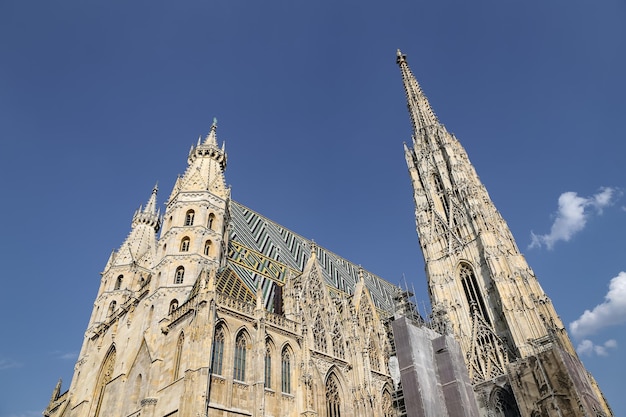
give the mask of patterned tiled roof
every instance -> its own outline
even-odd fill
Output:
[[[289,272],[294,277],[301,273],[310,255],[313,242],[289,230],[254,211],[236,202],[230,201],[231,229],[228,258],[229,265],[254,294],[260,281],[265,307],[274,311],[274,298],[278,287],[282,286]],[[353,294],[358,278],[359,266],[316,244],[317,250],[317,258],[322,267],[322,272],[331,292]],[[363,269],[364,280],[374,300],[376,307],[389,312],[393,312],[393,296],[398,287]]]

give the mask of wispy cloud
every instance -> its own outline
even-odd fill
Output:
[[[76,352],[67,352],[65,353],[59,354],[58,357],[59,359],[68,360],[74,360],[78,358],[78,353]]]
[[[549,249],[553,248],[556,242],[561,241],[569,241],[573,236],[584,228],[592,210],[595,210],[600,215],[604,208],[612,204],[618,191],[614,188],[604,187],[596,194],[590,197],[581,197],[575,192],[566,192],[560,195],[558,202],[558,209],[555,220],[549,234],[538,235],[531,231],[531,243],[528,248],[540,247],[544,245]]]
[[[17,414],[11,414],[6,417],[39,417],[41,416],[41,412],[40,410],[38,411],[24,411]]]
[[[74,351],[72,351],[66,352],[68,351],[54,350],[56,351],[51,351],[49,354],[58,359],[65,360],[76,360],[78,357],[78,352]]]
[[[600,345],[594,344],[591,340],[585,339],[579,343],[576,350],[580,355],[590,356],[594,355],[603,356],[608,356],[609,354],[608,349],[617,349],[617,342],[613,339],[607,340],[604,344]]]
[[[596,306],[591,310],[585,310],[583,314],[576,320],[570,323],[569,327],[572,334],[577,338],[582,338],[588,336],[597,332],[603,328],[620,324],[626,323],[626,272],[622,271],[615,277],[611,279],[609,286],[609,290],[605,296],[605,301]]]
[[[0,370],[8,369],[13,368],[20,367],[23,365],[22,364],[11,359],[4,358],[0,358]]]

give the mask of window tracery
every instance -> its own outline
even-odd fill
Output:
[[[342,359],[345,359],[345,353],[343,339],[340,328],[338,322],[335,322],[332,339],[333,345],[333,355]]]
[[[382,416],[385,417],[395,417],[395,413],[393,407],[392,397],[390,393],[387,389],[385,389],[382,395],[381,407],[382,409]]]
[[[376,371],[380,371],[380,362],[378,350],[376,344],[373,340],[371,340],[369,346],[369,359],[371,368]]]
[[[96,403],[95,408],[94,417],[98,417],[99,416],[105,392],[106,385],[111,381],[114,369],[116,358],[116,350],[114,346],[112,346],[103,362],[103,363],[98,380],[94,393],[96,394],[95,403]]]
[[[326,382],[326,395],[327,417],[341,417],[341,401],[338,382],[334,375],[330,375]]]
[[[234,365],[233,378],[238,381],[245,381],[246,371],[246,363],[247,345],[247,341],[244,333],[240,332],[236,338],[234,356]]]
[[[213,344],[212,360],[211,367],[211,372],[218,375],[222,375],[223,356],[224,350],[225,337],[223,329],[220,325],[215,331],[215,334]]]
[[[460,275],[461,281],[466,298],[471,309],[476,309],[478,313],[487,323],[491,324],[487,311],[476,277],[470,265],[466,263],[461,263],[459,274]]]
[[[323,352],[327,352],[327,347],[326,334],[323,326],[319,317],[318,317],[314,325],[313,330],[314,346],[316,350]]]
[[[291,360],[289,351],[287,347],[285,347],[282,352],[281,359],[281,392],[291,394]]]
[[[272,380],[271,376],[272,372],[272,349],[269,340],[266,341],[265,360],[265,388],[271,388],[272,383],[271,385]]]
[[[181,241],[180,247],[180,251],[182,252],[186,252],[189,251],[190,243],[190,238],[188,237],[184,237]]]

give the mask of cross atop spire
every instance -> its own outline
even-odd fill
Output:
[[[419,84],[409,68],[405,55],[398,49],[396,61],[400,68],[402,74],[402,78],[407,98],[407,105],[415,132],[430,126],[439,124],[438,120]]]

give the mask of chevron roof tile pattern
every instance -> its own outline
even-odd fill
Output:
[[[268,310],[273,311],[275,295],[278,287],[283,285],[289,273],[294,277],[300,274],[310,255],[313,242],[285,228],[254,211],[234,201],[230,201],[230,212],[232,228],[230,238],[228,260],[230,266],[254,294],[259,283],[263,293],[264,304]],[[329,286],[334,289],[330,293],[339,291],[348,294],[353,294],[355,286],[358,280],[359,266],[317,245],[317,259],[322,267],[324,278]],[[363,269],[364,280],[377,308],[389,312],[393,311],[393,295],[400,288]]]

